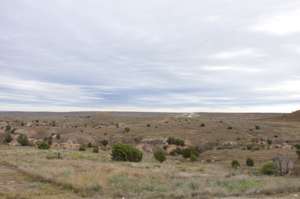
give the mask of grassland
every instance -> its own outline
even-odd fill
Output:
[[[45,117],[39,120],[51,121],[55,119],[56,127],[42,126],[18,126],[16,120],[28,122],[37,116],[26,117],[22,116],[6,116],[3,121],[13,121],[9,124],[20,130],[27,130],[29,137],[37,139],[55,132],[61,133],[63,139],[58,142],[64,142],[68,139],[75,139],[78,143],[104,139],[109,139],[109,145],[115,142],[125,142],[136,144],[136,138],[144,139],[174,136],[182,138],[190,145],[195,145],[210,142],[218,142],[214,148],[204,151],[197,161],[192,162],[176,156],[167,156],[167,161],[160,163],[154,159],[152,153],[144,152],[143,162],[136,163],[112,161],[110,147],[97,153],[92,153],[92,148],[82,151],[71,149],[54,148],[47,150],[40,150],[33,146],[28,147],[4,145],[0,145],[0,198],[10,199],[17,198],[31,199],[44,198],[48,199],[99,198],[109,199],[116,198],[134,198],[138,199],[163,198],[278,198],[297,198],[300,191],[300,183],[299,178],[292,176],[266,176],[259,173],[261,165],[276,155],[282,154],[293,159],[297,158],[294,149],[285,146],[286,142],[295,143],[300,137],[298,132],[300,126],[299,122],[280,122],[268,119],[275,115],[217,115],[209,114],[191,118],[184,116],[173,115],[127,116],[113,115],[98,117],[86,117],[90,114],[70,116],[66,119],[62,116]],[[246,147],[255,138],[271,139],[275,144],[257,149],[250,149]],[[230,164],[232,160],[238,160],[241,164],[241,168],[237,169],[231,168]],[[249,167],[244,164],[247,157],[254,159],[255,167]],[[122,132],[123,127],[130,127],[130,132]],[[259,125],[260,129],[255,129],[255,125]],[[226,142],[232,142],[227,147]],[[102,124],[101,128],[94,127]],[[116,127],[117,122],[121,127]],[[200,125],[205,122],[205,127]],[[232,129],[227,128],[232,125]],[[282,140],[284,145],[280,145]]]

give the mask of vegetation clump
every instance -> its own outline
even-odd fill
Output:
[[[108,142],[105,138],[103,141],[102,139],[100,143],[104,146],[107,146],[108,144]]]
[[[181,155],[182,153],[182,149],[178,147],[175,149],[173,150],[168,154],[172,156]]]
[[[124,132],[126,133],[130,132],[130,128],[129,127],[125,127],[127,128],[124,128]]]
[[[267,143],[268,145],[272,145],[272,140],[271,139],[267,139]]]
[[[166,160],[166,156],[165,151],[159,148],[159,149],[154,150],[153,155],[156,160],[160,162],[164,162]]]
[[[169,137],[167,141],[167,142],[170,146],[171,144],[180,146],[184,146],[185,144],[184,140],[183,140],[179,138]]]
[[[294,145],[294,146],[296,150],[296,153],[298,157],[299,160],[300,158],[300,144],[298,144]]]
[[[141,161],[143,157],[143,153],[139,150],[136,148],[130,145],[126,144],[116,144],[112,146],[112,152],[111,156],[112,160],[119,161],[126,161],[135,162],[139,162]]]
[[[272,161],[266,163],[261,167],[260,172],[265,175],[275,175],[276,173],[276,168],[273,162],[270,162]]]
[[[86,146],[83,144],[81,144],[79,148],[79,151],[86,151]]]
[[[197,161],[198,160],[198,156],[194,154],[193,153],[190,157],[190,160],[193,161]]]
[[[183,157],[187,159],[188,158],[189,158],[193,161],[197,160],[198,156],[199,158],[199,153],[195,147],[191,147],[183,149],[181,153]]]
[[[48,144],[49,146],[52,145],[53,140],[52,136],[48,136],[50,137],[45,137],[44,140],[44,142]]]
[[[254,160],[250,158],[247,158],[246,163],[247,166],[252,167],[254,166]]]
[[[5,132],[10,132],[12,128],[10,125],[7,125],[5,128]]]
[[[20,134],[17,139],[17,142],[22,146],[29,146],[29,142],[28,137],[24,134]]]
[[[93,153],[99,153],[99,147],[98,146],[94,146],[93,149]]]
[[[13,139],[10,132],[6,132],[8,133],[5,133],[3,142],[7,144],[11,142]]]
[[[235,160],[234,159],[231,163],[231,167],[235,169],[236,169],[240,168],[240,164],[239,161]]]
[[[43,142],[38,143],[38,149],[47,150],[50,148],[49,144],[47,142],[43,141]]]

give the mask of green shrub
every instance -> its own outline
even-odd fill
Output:
[[[255,128],[256,130],[260,130],[261,129],[260,126],[256,125]]]
[[[124,132],[126,133],[130,132],[130,128],[129,127],[125,127],[127,128],[124,128]]]
[[[142,160],[143,154],[141,151],[130,145],[124,144],[114,144],[112,148],[112,152],[111,157],[112,155],[112,160],[119,161],[126,161],[135,162],[139,162]]]
[[[231,126],[230,126],[226,129],[231,130],[234,128]]]
[[[103,146],[107,146],[108,145],[108,141],[104,139],[104,140],[101,141],[101,143]]]
[[[177,147],[177,148],[171,151],[170,154],[172,156],[181,155],[182,153],[182,149]]]
[[[297,149],[295,150],[300,150],[300,144],[296,144],[293,146]]]
[[[46,142],[48,145],[52,145],[53,140],[52,136],[48,136],[50,137],[46,137],[43,139],[45,143]]]
[[[232,168],[237,169],[240,167],[240,164],[237,160],[233,160],[231,163]]]
[[[50,148],[49,144],[47,142],[43,141],[44,142],[38,143],[38,149],[41,149],[46,150]]]
[[[249,144],[246,146],[247,150],[253,150],[255,146],[254,144]]]
[[[5,128],[5,132],[10,132],[12,128],[10,125],[7,125]]]
[[[272,140],[268,139],[267,140],[268,145],[271,145],[272,144]]]
[[[204,127],[205,127],[205,124],[203,123],[199,126]]]
[[[169,137],[167,141],[167,143],[171,145],[171,144],[180,146],[184,146],[185,145],[184,140],[178,138],[170,137]]]
[[[266,163],[261,167],[260,172],[265,175],[275,175],[276,173],[276,168],[274,164],[273,165],[273,161],[272,163],[271,161]]]
[[[9,143],[13,140],[12,135],[11,137],[11,133],[7,132],[8,133],[5,133],[3,142],[8,144]]]
[[[199,154],[199,153],[195,147],[190,147],[188,148],[182,149],[181,153],[184,158],[194,158],[192,159],[198,158]]]
[[[92,148],[93,144],[92,146],[92,143],[89,142],[87,147],[90,148]]]
[[[247,166],[252,167],[254,166],[254,160],[250,158],[247,158],[246,163]]]
[[[86,146],[83,144],[81,144],[79,148],[79,151],[86,151]]]
[[[197,156],[194,154],[192,154],[190,158],[191,161],[197,161],[198,160],[198,156]]]
[[[56,137],[57,140],[60,140],[61,139],[61,135],[59,134],[57,134]]]
[[[99,147],[98,146],[94,146],[93,149],[93,153],[99,153]]]
[[[17,142],[22,146],[29,146],[29,142],[28,137],[24,134],[20,134],[17,139]]]
[[[300,144],[297,144],[293,146],[296,148],[296,153],[298,157],[299,160],[300,158]]]
[[[164,150],[160,149],[155,149],[157,150],[154,150],[153,154],[154,158],[160,162],[164,162],[166,159],[166,155]]]

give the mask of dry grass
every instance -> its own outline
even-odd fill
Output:
[[[298,179],[287,177],[250,176],[242,171],[236,172],[231,178],[232,170],[225,167],[219,164],[208,164],[187,162],[183,162],[176,160],[169,160],[161,165],[150,158],[140,163],[113,162],[109,160],[109,152],[104,152],[95,155],[90,152],[83,152],[61,151],[63,160],[47,159],[46,156],[57,151],[43,151],[32,148],[23,147],[15,148],[1,148],[2,161],[8,163],[10,167],[22,172],[28,176],[40,182],[57,186],[72,193],[78,193],[77,197],[96,197],[105,196],[105,198],[117,198],[121,197],[132,198],[195,198],[205,195],[209,197],[217,197],[249,195],[266,194],[278,194],[282,192],[296,192],[300,191],[300,183]],[[25,193],[21,197],[30,198],[30,193]],[[63,197],[68,198],[63,192]]]
[[[135,139],[152,138],[164,138],[172,136],[186,139],[186,143],[197,145],[201,143],[210,142],[218,143],[218,147],[228,141],[237,143],[240,147],[230,149],[210,150],[200,155],[200,161],[192,162],[175,157],[168,156],[167,161],[161,164],[154,160],[152,154],[145,153],[142,163],[111,162],[110,158],[110,151],[101,151],[97,154],[92,152],[90,148],[84,152],[65,150],[40,150],[30,147],[16,147],[0,146],[1,163],[15,172],[0,172],[0,178],[5,182],[10,182],[12,177],[17,186],[12,186],[15,191],[7,191],[8,186],[0,184],[0,198],[83,198],[144,198],[216,198],[229,197],[233,198],[264,197],[271,194],[270,198],[289,195],[290,192],[300,192],[300,183],[297,178],[287,177],[270,177],[257,175],[257,171],[261,164],[278,154],[284,154],[295,160],[295,153],[292,149],[272,148],[255,151],[241,150],[254,138],[272,139],[274,142],[284,140],[291,141],[300,140],[300,134],[296,132],[300,129],[300,123],[290,123],[285,121],[261,120],[274,115],[264,114],[200,114],[199,117],[189,118],[176,114],[110,113],[63,113],[59,114],[39,114],[20,118],[14,115],[4,120],[11,120],[12,125],[29,132],[29,135],[40,137],[48,135],[52,132],[61,134],[61,140],[53,140],[57,142],[64,142],[70,139],[84,143],[105,139],[109,140],[109,144],[120,141],[135,143]],[[37,118],[47,121],[56,120],[56,127],[21,127],[12,122],[17,118],[28,122]],[[230,166],[230,162],[234,159],[240,161],[242,169],[233,171]],[[244,165],[247,156],[255,160],[255,168],[249,168]],[[131,131],[127,133],[123,132],[124,127],[129,127]],[[61,153],[62,159],[57,159],[57,153]],[[255,125],[259,125],[261,129],[255,129]],[[201,123],[205,123],[205,127],[201,127]],[[28,185],[35,186],[33,190]],[[230,125],[234,129],[227,129]],[[99,125],[102,128],[94,128]],[[208,159],[212,163],[206,163]]]

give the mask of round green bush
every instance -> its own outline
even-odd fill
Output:
[[[12,128],[10,125],[7,125],[5,128],[5,132],[10,132]]]
[[[254,166],[254,160],[250,158],[247,158],[246,163],[247,166],[252,167]]]
[[[125,127],[124,130],[125,134],[126,133],[130,132],[130,128],[129,127]]]
[[[197,156],[194,154],[192,154],[190,158],[191,161],[197,161],[198,160],[198,156]]]
[[[50,148],[49,144],[46,142],[40,142],[42,143],[38,143],[38,149],[46,150]]]
[[[79,148],[79,151],[86,151],[86,146],[82,144],[81,144]]]
[[[156,149],[153,153],[154,158],[160,162],[164,162],[166,159],[166,155],[164,150],[160,149]]]
[[[136,148],[130,145],[126,144],[116,144],[112,146],[112,152],[111,156],[112,160],[119,161],[126,161],[135,162],[139,162],[141,161],[143,157],[143,153],[139,150]]]
[[[237,169],[240,167],[240,164],[237,160],[233,160],[231,163],[232,168]]]
[[[177,147],[177,148],[173,150],[168,154],[172,156],[182,155],[182,149]]]
[[[181,153],[184,158],[192,158],[193,156],[193,159],[198,158],[199,154],[199,153],[195,147],[190,147],[188,148],[182,149]]]
[[[93,149],[93,153],[99,153],[99,147],[98,146],[94,146]]]
[[[296,144],[293,146],[297,149],[295,150],[300,150],[300,144]]]
[[[274,164],[272,164],[274,163],[270,161],[270,162],[265,163],[261,168],[260,172],[265,175],[275,175],[276,173],[276,168]]]
[[[107,146],[108,145],[108,141],[104,139],[105,140],[101,140],[101,144],[104,146]]]
[[[167,143],[170,145],[173,145],[184,146],[185,144],[184,140],[178,138],[170,137],[167,139]]]
[[[18,143],[22,146],[29,146],[29,142],[28,137],[24,134],[20,134],[17,139]]]
[[[3,142],[8,144],[9,143],[10,143],[13,139],[11,135],[11,133],[5,133]]]

